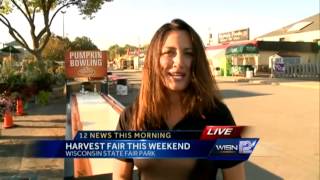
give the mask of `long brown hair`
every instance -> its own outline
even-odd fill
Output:
[[[182,20],[178,19],[174,19],[170,23],[166,23],[157,30],[151,41],[146,54],[142,76],[142,81],[139,94],[133,106],[133,112],[132,129],[136,130],[159,129],[169,110],[165,107],[170,107],[166,88],[163,83],[163,78],[159,62],[162,47],[166,39],[169,31],[186,31],[189,35],[191,39],[194,57],[193,58],[191,68],[191,80],[189,85],[184,91],[181,99],[181,103],[185,113],[197,113],[200,115],[204,113],[204,111],[214,109],[216,102],[220,100],[219,92],[214,78],[210,70],[208,61],[205,53],[204,46],[199,35],[195,31],[192,27]]]

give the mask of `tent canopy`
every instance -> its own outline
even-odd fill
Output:
[[[225,54],[227,55],[240,54],[255,54],[259,53],[259,49],[255,46],[252,44],[247,44],[243,45],[237,45],[229,46],[226,50]]]
[[[14,54],[17,53],[21,53],[21,51],[13,46],[9,45],[10,46],[7,46],[3,48],[0,50],[1,52]]]

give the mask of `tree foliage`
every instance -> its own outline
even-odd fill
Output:
[[[68,38],[64,38],[60,36],[52,35],[49,40],[46,46],[43,51],[42,55],[43,59],[50,60],[59,61],[63,61],[64,59],[64,55],[66,52],[66,51],[70,49],[71,43],[69,39]]]
[[[3,25],[7,27],[9,33],[13,38],[17,42],[35,57],[39,64],[39,67],[43,73],[45,71],[43,62],[41,56],[42,56],[42,52],[49,40],[52,33],[50,29],[53,21],[56,16],[62,9],[67,8],[71,6],[77,6],[81,14],[85,17],[93,18],[93,14],[97,12],[105,2],[109,2],[113,0],[2,0],[0,6],[0,21]],[[19,28],[12,25],[13,18],[11,21],[7,15],[15,11],[20,12],[24,17],[30,28],[30,34],[32,41],[32,46],[29,45],[18,29]],[[36,28],[35,21],[36,18],[43,18],[43,23],[42,27],[38,26]]]
[[[109,59],[112,60],[119,57],[120,56],[125,53],[124,49],[117,44],[110,46],[108,50],[109,50]]]
[[[131,51],[135,51],[139,48],[137,47],[132,45],[126,44],[126,45],[122,47],[117,44],[110,46],[108,50],[109,50],[110,61],[111,60],[113,60],[127,54],[128,51],[133,52]]]
[[[74,41],[71,42],[68,38],[64,38],[60,36],[53,35],[50,39],[43,51],[43,56],[42,54],[43,59],[50,60],[59,61],[63,61],[65,53],[70,50],[74,51],[79,50],[98,50],[97,46],[90,40],[90,38],[84,36],[82,37],[76,37]]]
[[[74,38],[76,39],[72,42],[71,43],[70,48],[71,46],[71,50],[98,50],[97,46],[92,42],[90,38],[83,36],[84,37],[80,37]]]

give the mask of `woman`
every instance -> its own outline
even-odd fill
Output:
[[[209,66],[201,39],[191,26],[179,19],[175,19],[170,23],[165,24],[157,31],[152,39],[147,52],[143,72],[140,93],[133,105],[125,109],[121,114],[117,129],[122,130],[201,130],[207,125],[233,125],[235,124],[231,114],[227,107],[221,101],[216,83],[210,71]],[[244,179],[244,171],[243,164],[239,162],[227,161],[217,161],[186,159],[120,159],[115,162],[113,177],[115,179],[131,179],[134,165],[138,167],[140,179],[215,179],[218,168],[222,168],[224,179]]]

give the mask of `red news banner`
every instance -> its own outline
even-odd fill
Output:
[[[201,135],[201,140],[212,140],[220,138],[240,138],[240,136],[243,130],[245,130],[245,126],[206,126]]]

